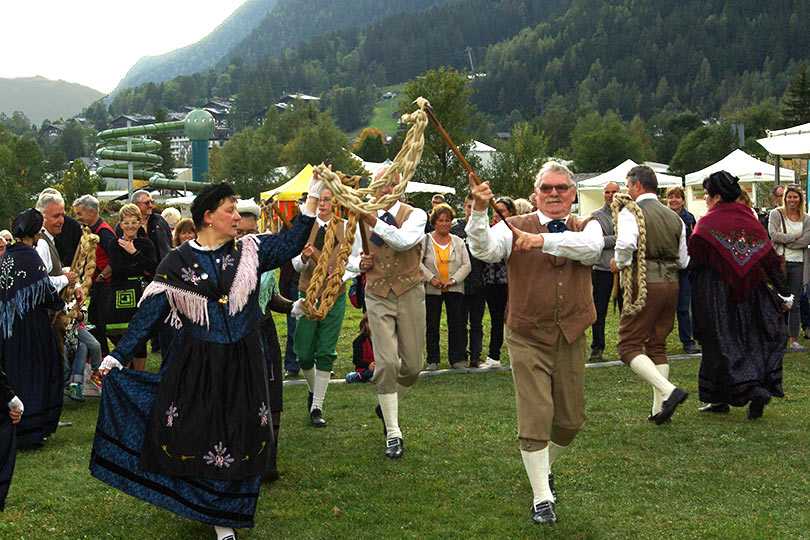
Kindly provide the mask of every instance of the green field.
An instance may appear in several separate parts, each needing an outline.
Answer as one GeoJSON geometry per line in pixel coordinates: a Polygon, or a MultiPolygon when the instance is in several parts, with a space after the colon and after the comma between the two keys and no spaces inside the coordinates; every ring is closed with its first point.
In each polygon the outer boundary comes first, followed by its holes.
{"type": "MultiPolygon", "coordinates": [[[[691,392],[690,398],[675,414],[671,425],[657,426],[646,420],[652,393],[626,366],[586,369],[587,426],[555,465],[559,524],[539,527],[529,521],[531,491],[518,451],[513,390],[510,371],[447,372],[421,378],[401,404],[400,421],[404,433],[405,455],[399,462],[385,459],[380,423],[372,411],[376,401],[371,384],[330,384],[323,413],[330,426],[317,430],[308,425],[305,385],[285,384],[285,407],[280,434],[280,481],[263,486],[254,529],[241,531],[239,539],[515,538],[604,539],[643,538],[810,539],[810,487],[807,452],[810,387],[810,353],[785,356],[785,398],[769,404],[761,421],[747,421],[744,409],[735,409],[728,415],[705,415],[697,412],[697,358],[673,360],[671,379],[691,392]]],[[[86,403],[65,402],[63,417],[75,426],[58,430],[43,449],[21,451],[0,529],[1,539],[214,539],[212,528],[178,517],[116,491],[93,479],[87,470],[98,400],[89,399],[86,403]]],[[[340,344],[335,376],[341,379],[350,368],[350,342],[354,335],[359,312],[350,308],[340,344]]],[[[616,316],[611,314],[608,326],[609,354],[615,360],[616,316]]],[[[670,354],[681,352],[675,337],[670,354]]],[[[150,356],[150,367],[155,370],[157,358],[150,356]]]]}
{"type": "Polygon", "coordinates": [[[398,94],[392,99],[382,99],[376,103],[371,119],[367,125],[348,133],[347,136],[351,139],[359,137],[365,127],[376,128],[382,131],[385,135],[392,136],[396,134],[398,130],[398,118],[393,117],[397,107],[402,98],[400,94],[405,84],[398,84],[379,88],[379,93],[392,92],[398,94]]]}

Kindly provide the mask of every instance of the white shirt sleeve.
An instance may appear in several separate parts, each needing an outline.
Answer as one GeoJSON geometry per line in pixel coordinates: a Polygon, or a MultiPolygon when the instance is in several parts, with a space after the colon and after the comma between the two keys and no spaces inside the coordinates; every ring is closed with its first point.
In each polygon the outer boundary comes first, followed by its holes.
{"type": "Polygon", "coordinates": [[[513,234],[503,220],[490,228],[487,211],[479,211],[473,210],[466,226],[467,240],[472,256],[484,262],[498,262],[508,258],[511,254],[513,239],[513,234]]]}
{"type": "Polygon", "coordinates": [[[306,263],[303,261],[302,256],[303,255],[299,254],[291,260],[293,267],[296,272],[300,273],[304,271],[309,265],[311,259],[308,259],[306,263]]]}
{"type": "Polygon", "coordinates": [[[679,255],[677,263],[677,267],[680,269],[683,269],[687,267],[690,259],[688,255],[686,239],[686,234],[685,223],[682,222],[682,226],[680,235],[679,248],[679,255]]]}
{"type": "Polygon", "coordinates": [[[635,216],[628,208],[623,208],[619,213],[617,223],[616,231],[615,258],[617,266],[620,269],[631,265],[633,260],[633,255],[637,249],[637,243],[639,232],[635,216]]]}
{"type": "Polygon", "coordinates": [[[386,242],[394,251],[403,252],[412,248],[421,242],[425,236],[425,227],[427,220],[427,215],[422,209],[414,209],[400,228],[389,224],[378,218],[376,224],[371,230],[386,242]]]}
{"type": "Polygon", "coordinates": [[[362,249],[362,241],[360,232],[360,228],[363,226],[363,222],[359,221],[355,229],[354,240],[352,246],[352,250],[347,260],[346,266],[343,277],[343,283],[347,282],[359,275],[360,271],[359,264],[360,264],[362,249]]]}
{"type": "Polygon", "coordinates": [[[567,231],[560,233],[542,233],[544,240],[542,251],[550,255],[563,257],[578,261],[585,265],[590,266],[596,263],[604,247],[604,238],[601,227],[596,219],[592,219],[581,232],[567,231]]]}

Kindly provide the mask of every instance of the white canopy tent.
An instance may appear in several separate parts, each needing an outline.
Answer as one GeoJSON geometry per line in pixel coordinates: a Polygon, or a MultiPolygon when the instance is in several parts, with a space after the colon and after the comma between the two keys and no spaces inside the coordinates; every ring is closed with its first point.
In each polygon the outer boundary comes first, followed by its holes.
{"type": "MultiPolygon", "coordinates": [[[[578,183],[579,205],[579,214],[584,216],[603,206],[604,200],[602,193],[604,186],[611,182],[616,182],[621,190],[625,189],[627,173],[638,164],[632,160],[628,159],[611,170],[597,176],[578,183]]],[[[656,172],[659,188],[666,189],[673,186],[682,186],[681,177],[664,174],[656,172]]]]}
{"type": "MultiPolygon", "coordinates": [[[[456,194],[455,188],[441,185],[409,181],[406,189],[406,193],[427,193],[456,194]]],[[[353,157],[362,162],[363,167],[371,174],[372,180],[379,170],[392,164],[391,160],[387,160],[381,163],[365,161],[353,154],[353,157]]]]}
{"type": "MultiPolygon", "coordinates": [[[[740,179],[740,187],[748,191],[755,206],[759,206],[755,187],[755,183],[766,182],[773,182],[775,178],[774,166],[759,160],[741,150],[737,149],[721,160],[703,169],[686,175],[686,186],[687,202],[689,210],[698,217],[706,213],[707,209],[703,199],[704,191],[702,187],[703,180],[713,173],[724,170],[740,179]]],[[[790,182],[794,181],[794,173],[791,169],[780,168],[780,177],[785,181],[790,182]]]]}
{"type": "Polygon", "coordinates": [[[782,130],[767,131],[767,137],[757,140],[769,153],[777,156],[788,157],[810,158],[810,123],[805,124],[782,130]]]}

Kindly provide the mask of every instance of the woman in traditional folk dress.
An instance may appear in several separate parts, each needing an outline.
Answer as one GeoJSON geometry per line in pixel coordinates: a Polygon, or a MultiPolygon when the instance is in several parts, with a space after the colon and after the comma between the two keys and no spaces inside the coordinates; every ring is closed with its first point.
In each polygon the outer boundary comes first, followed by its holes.
{"type": "Polygon", "coordinates": [[[258,275],[284,263],[301,251],[311,228],[322,183],[315,180],[309,184],[309,197],[296,224],[286,235],[248,235],[234,242],[239,218],[233,189],[226,183],[205,186],[196,197],[191,209],[198,236],[170,252],[159,265],[153,282],[146,288],[138,312],[115,350],[104,360],[102,372],[116,367],[105,378],[90,468],[94,477],[125,492],[185,517],[214,525],[219,540],[235,538],[234,528],[252,527],[261,477],[271,468],[273,433],[270,415],[265,337],[260,328],[258,275]],[[147,340],[154,326],[167,318],[178,331],[166,362],[158,374],[133,370],[120,370],[140,344],[147,340]]]}
{"type": "Polygon", "coordinates": [[[33,208],[20,213],[14,220],[12,231],[18,241],[8,247],[0,265],[0,367],[5,371],[11,386],[25,405],[27,411],[16,428],[17,447],[41,446],[45,439],[56,430],[63,403],[63,356],[52,329],[51,312],[64,308],[64,302],[58,295],[47,275],[41,259],[34,247],[43,227],[43,215],[33,208]]]}
{"type": "Polygon", "coordinates": [[[699,410],[709,413],[728,413],[729,405],[742,406],[750,402],[748,419],[761,417],[765,404],[773,397],[782,397],[782,360],[785,349],[785,330],[782,312],[793,300],[781,271],[782,260],[769,242],[767,233],[748,207],[735,201],[741,192],[737,178],[721,170],[703,181],[708,211],[697,223],[689,242],[690,274],[695,337],[701,342],[703,352],[699,374],[700,400],[709,404],[699,410]],[[766,276],[770,278],[778,297],[765,281],[766,276]]]}

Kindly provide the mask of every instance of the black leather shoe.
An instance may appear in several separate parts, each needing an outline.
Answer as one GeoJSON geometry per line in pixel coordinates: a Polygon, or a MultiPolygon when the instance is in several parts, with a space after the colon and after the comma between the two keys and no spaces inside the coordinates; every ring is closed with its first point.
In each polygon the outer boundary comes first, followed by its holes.
{"type": "Polygon", "coordinates": [[[711,403],[698,409],[699,412],[708,413],[714,413],[721,414],[730,412],[730,408],[728,404],[724,403],[720,403],[714,404],[711,403]]]}
{"type": "Polygon", "coordinates": [[[588,359],[588,362],[602,362],[603,360],[603,350],[601,349],[595,348],[593,349],[592,349],[591,353],[588,359]]]}
{"type": "Polygon", "coordinates": [[[378,404],[375,408],[375,413],[382,422],[383,426],[383,433],[385,437],[387,434],[387,428],[381,408],[382,407],[378,404]]]}
{"type": "Polygon", "coordinates": [[[699,354],[701,351],[696,345],[692,344],[690,345],[683,345],[683,350],[684,354],[699,354]]]}
{"type": "Polygon", "coordinates": [[[663,402],[662,409],[656,416],[655,419],[656,424],[660,425],[666,423],[672,415],[677,407],[687,399],[688,395],[689,394],[677,386],[673,391],[668,399],[663,402]]]}
{"type": "Polygon", "coordinates": [[[294,379],[298,377],[299,372],[297,371],[290,370],[286,370],[285,374],[285,378],[288,379],[294,379]]]}
{"type": "Polygon", "coordinates": [[[322,411],[319,409],[313,409],[310,414],[310,419],[312,426],[317,427],[326,427],[327,423],[324,419],[322,415],[322,411]]]}
{"type": "Polygon", "coordinates": [[[558,500],[557,493],[555,488],[554,479],[554,475],[553,473],[549,473],[548,478],[548,482],[549,488],[553,497],[553,501],[555,505],[558,500]]]}
{"type": "Polygon", "coordinates": [[[532,505],[531,514],[532,519],[535,524],[552,524],[558,521],[555,511],[555,504],[551,501],[545,501],[532,505]]]}
{"type": "MultiPolygon", "coordinates": [[[[648,421],[652,421],[655,422],[658,416],[658,414],[652,415],[654,414],[650,414],[647,418],[648,421]]],[[[671,421],[672,420],[668,418],[664,423],[670,423],[671,421]]]]}
{"type": "Polygon", "coordinates": [[[386,457],[393,459],[397,459],[402,457],[403,451],[403,442],[401,438],[392,438],[387,440],[385,453],[386,457]]]}
{"type": "Polygon", "coordinates": [[[750,401],[747,417],[750,420],[757,419],[762,417],[764,410],[764,406],[771,400],[769,399],[765,401],[750,401]]]}

